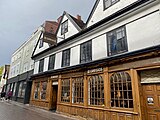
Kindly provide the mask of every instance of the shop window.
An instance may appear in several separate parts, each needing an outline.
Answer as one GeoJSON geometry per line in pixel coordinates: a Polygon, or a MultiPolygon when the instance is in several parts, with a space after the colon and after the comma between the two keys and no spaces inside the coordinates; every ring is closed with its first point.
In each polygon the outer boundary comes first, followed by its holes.
{"type": "Polygon", "coordinates": [[[54,69],[55,59],[55,55],[51,55],[49,58],[49,63],[48,70],[54,69]]]}
{"type": "Polygon", "coordinates": [[[92,41],[88,41],[86,42],[82,44],[81,43],[80,49],[80,53],[81,51],[80,56],[80,63],[83,63],[88,62],[92,60],[92,41]]]}
{"type": "Polygon", "coordinates": [[[18,94],[18,97],[24,98],[25,94],[26,84],[27,83],[23,81],[21,82],[20,82],[18,94]]]}
{"type": "Polygon", "coordinates": [[[107,34],[107,38],[108,42],[107,46],[108,44],[108,55],[110,56],[126,52],[127,51],[128,51],[127,41],[125,27],[121,27],[119,28],[114,30],[108,33],[107,34]]]}
{"type": "Polygon", "coordinates": [[[68,32],[68,20],[64,21],[61,25],[61,35],[66,34],[64,33],[68,32]]]}
{"type": "Polygon", "coordinates": [[[119,73],[114,73],[110,78],[111,94],[111,107],[116,107],[129,108],[133,108],[133,104],[132,89],[131,79],[130,75],[126,72],[117,72],[119,73]]]}
{"type": "Polygon", "coordinates": [[[94,75],[96,76],[92,76],[89,78],[88,87],[88,96],[89,94],[88,99],[89,97],[88,101],[88,104],[91,105],[100,105],[104,106],[104,82],[102,76],[98,75],[94,75]]]}
{"type": "Polygon", "coordinates": [[[70,102],[70,79],[65,79],[60,82],[62,82],[61,85],[61,101],[64,102],[70,102]]]}
{"type": "Polygon", "coordinates": [[[81,78],[77,78],[73,79],[72,84],[72,103],[81,104],[84,102],[84,81],[83,77],[79,77],[81,78]]]}
{"type": "Polygon", "coordinates": [[[39,99],[39,94],[40,86],[40,82],[36,83],[35,82],[34,95],[34,99],[39,99]]]}
{"type": "Polygon", "coordinates": [[[41,99],[46,99],[46,94],[47,86],[47,82],[42,82],[41,85],[41,95],[40,93],[41,99]]]}
{"type": "Polygon", "coordinates": [[[13,94],[14,97],[16,92],[17,83],[14,83],[13,94]]]}
{"type": "Polygon", "coordinates": [[[62,54],[62,67],[69,66],[70,64],[70,49],[66,49],[68,50],[64,50],[62,54]]]}

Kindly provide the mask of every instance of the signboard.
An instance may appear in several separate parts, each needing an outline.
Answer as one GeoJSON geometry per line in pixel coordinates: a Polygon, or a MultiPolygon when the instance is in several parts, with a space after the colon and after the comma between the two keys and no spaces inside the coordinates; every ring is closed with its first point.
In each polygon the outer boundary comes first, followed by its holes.
{"type": "Polygon", "coordinates": [[[58,82],[53,82],[52,85],[58,85],[58,82]]]}
{"type": "Polygon", "coordinates": [[[92,69],[87,71],[88,74],[100,72],[104,71],[103,70],[103,68],[95,68],[97,69],[92,69]]]}

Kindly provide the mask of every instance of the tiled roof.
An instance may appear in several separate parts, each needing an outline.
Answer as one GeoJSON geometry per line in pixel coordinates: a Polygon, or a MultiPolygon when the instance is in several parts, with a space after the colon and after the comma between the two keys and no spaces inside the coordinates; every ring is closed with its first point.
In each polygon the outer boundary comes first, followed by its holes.
{"type": "Polygon", "coordinates": [[[80,28],[83,29],[85,27],[85,23],[81,20],[79,20],[71,15],[69,13],[69,15],[80,28]]]}
{"type": "Polygon", "coordinates": [[[54,21],[45,21],[44,26],[44,28],[45,32],[53,34],[57,34],[56,33],[58,27],[58,23],[54,21]]]}

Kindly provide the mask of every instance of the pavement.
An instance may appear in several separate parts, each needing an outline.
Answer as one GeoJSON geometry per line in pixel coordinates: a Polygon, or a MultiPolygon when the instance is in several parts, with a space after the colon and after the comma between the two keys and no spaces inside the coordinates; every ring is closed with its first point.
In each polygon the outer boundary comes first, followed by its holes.
{"type": "Polygon", "coordinates": [[[49,111],[43,109],[28,105],[29,104],[24,104],[13,101],[0,101],[0,120],[87,120],[85,119],[77,116],[73,116],[65,114],[49,111]]]}

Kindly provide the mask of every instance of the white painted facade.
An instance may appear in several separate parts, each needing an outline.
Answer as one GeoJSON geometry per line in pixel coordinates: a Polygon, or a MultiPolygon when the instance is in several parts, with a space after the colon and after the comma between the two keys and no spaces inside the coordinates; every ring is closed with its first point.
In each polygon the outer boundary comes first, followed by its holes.
{"type": "Polygon", "coordinates": [[[68,13],[64,12],[64,14],[61,21],[61,24],[67,20],[68,20],[68,32],[66,32],[66,33],[62,35],[61,33],[61,29],[62,29],[60,24],[57,34],[57,43],[58,43],[64,40],[65,39],[66,39],[77,33],[81,30],[78,26],[79,25],[75,25],[77,24],[73,21],[75,20],[72,20],[72,19],[68,13]]]}
{"type": "Polygon", "coordinates": [[[26,72],[34,69],[34,62],[31,58],[34,48],[35,47],[41,32],[41,29],[43,28],[39,27],[31,36],[26,42],[25,42],[12,54],[10,68],[9,79],[26,72]]]}
{"type": "MultiPolygon", "coordinates": [[[[62,57],[62,51],[69,48],[71,49],[70,54],[70,66],[72,66],[80,64],[80,45],[85,42],[91,40],[92,42],[92,61],[98,60],[106,58],[107,58],[111,57],[106,54],[108,53],[107,46],[107,33],[113,30],[122,26],[125,26],[127,41],[128,51],[121,54],[124,54],[143,49],[158,45],[160,45],[160,5],[159,0],[158,0],[154,2],[133,10],[110,21],[108,21],[102,25],[101,25],[90,31],[60,46],[57,46],[55,51],[52,54],[57,54],[56,55],[55,60],[55,68],[53,69],[61,69],[62,57]]],[[[112,14],[134,2],[138,1],[136,0],[121,0],[115,4],[104,11],[103,10],[103,0],[100,0],[98,5],[90,20],[87,25],[88,27],[99,21],[112,14]],[[90,21],[94,21],[94,23],[92,22],[90,21]]],[[[37,64],[35,65],[35,69],[37,69],[38,63],[40,59],[41,58],[34,60],[37,64]]],[[[44,66],[48,66],[47,64],[49,59],[45,59],[46,61],[44,65],[44,66]]],[[[67,36],[72,36],[73,34],[74,33],[70,33],[70,30],[67,32],[71,34],[67,36]]],[[[46,58],[51,54],[47,54],[47,55],[42,57],[46,58]]],[[[39,71],[35,70],[34,74],[37,74],[38,72],[39,71]]],[[[59,37],[60,33],[60,29],[57,35],[59,37]]],[[[64,22],[66,19],[66,17],[64,17],[64,22]]],[[[75,31],[76,35],[77,31],[75,31]]],[[[43,70],[46,71],[46,69],[43,70]]]]}

